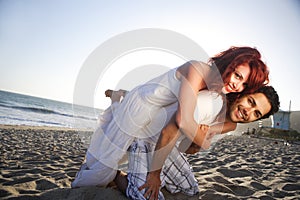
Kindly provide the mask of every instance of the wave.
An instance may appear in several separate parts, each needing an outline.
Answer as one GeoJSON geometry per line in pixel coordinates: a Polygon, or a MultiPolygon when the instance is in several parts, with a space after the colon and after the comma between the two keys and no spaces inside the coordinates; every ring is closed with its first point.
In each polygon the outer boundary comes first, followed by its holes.
{"type": "Polygon", "coordinates": [[[24,122],[21,124],[25,124],[25,125],[29,123],[30,124],[32,123],[30,122],[44,125],[53,125],[51,126],[55,125],[54,126],[66,127],[66,125],[61,123],[53,122],[38,120],[22,119],[19,118],[6,116],[7,117],[1,116],[0,115],[0,119],[5,119],[19,121],[24,122]]]}
{"type": "Polygon", "coordinates": [[[43,114],[54,114],[69,117],[74,118],[78,118],[90,120],[96,120],[96,118],[88,117],[89,116],[76,115],[64,113],[48,109],[44,108],[33,107],[15,106],[5,104],[1,103],[0,102],[0,106],[8,108],[17,109],[19,110],[31,112],[43,114]]]}

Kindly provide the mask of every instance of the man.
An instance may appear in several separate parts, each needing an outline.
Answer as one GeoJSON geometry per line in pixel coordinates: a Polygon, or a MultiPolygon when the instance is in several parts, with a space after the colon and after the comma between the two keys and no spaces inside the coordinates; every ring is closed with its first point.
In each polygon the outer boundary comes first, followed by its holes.
{"type": "MultiPolygon", "coordinates": [[[[86,163],[82,165],[81,169],[76,176],[75,180],[72,184],[72,187],[77,187],[89,185],[96,185],[109,182],[106,180],[113,180],[110,178],[114,173],[114,178],[118,179],[117,173],[117,169],[111,162],[111,157],[121,159],[121,156],[114,154],[110,156],[102,157],[101,161],[96,159],[104,152],[99,152],[98,148],[99,146],[99,142],[103,145],[101,149],[109,149],[110,145],[115,145],[110,142],[111,139],[118,140],[119,143],[125,142],[123,140],[119,141],[121,139],[116,137],[112,138],[105,137],[101,137],[101,131],[96,131],[93,136],[89,149],[86,155],[86,163]]],[[[263,95],[247,95],[251,98],[246,102],[253,102],[251,106],[260,105],[259,110],[255,110],[255,118],[247,116],[246,109],[242,110],[243,107],[239,106],[236,112],[232,111],[232,118],[236,118],[236,122],[249,122],[255,120],[264,115],[273,114],[276,107],[271,104],[273,100],[263,95]],[[273,106],[261,106],[262,102],[273,106]],[[269,113],[263,108],[271,108],[269,113]]],[[[143,131],[147,134],[148,132],[151,137],[147,137],[142,139],[149,143],[150,142],[154,148],[161,131],[164,126],[174,114],[177,108],[177,104],[172,104],[169,108],[160,110],[161,113],[157,115],[145,129],[140,129],[143,131]]],[[[201,104],[205,103],[210,105],[203,106],[195,113],[203,111],[205,107],[207,110],[206,114],[202,115],[201,113],[195,116],[204,116],[212,121],[215,120],[223,105],[223,101],[220,95],[211,93],[211,95],[203,96],[201,98],[204,102],[200,103],[201,104]]],[[[152,172],[148,174],[156,178],[158,173],[158,181],[154,181],[154,184],[148,182],[147,180],[145,187],[147,187],[147,193],[151,193],[153,195],[157,195],[160,184],[160,180],[159,178],[160,172],[152,174],[158,170],[156,169],[161,169],[167,154],[163,154],[162,150],[160,162],[154,162],[157,166],[147,170],[152,172]],[[152,185],[156,185],[153,189],[152,185]],[[152,192],[157,190],[157,193],[152,192]]],[[[113,111],[106,112],[107,116],[102,115],[100,120],[113,120],[113,111]]],[[[157,145],[158,150],[170,143],[169,153],[175,144],[175,142],[171,143],[168,140],[166,144],[157,145]]],[[[119,104],[114,103],[108,110],[112,110],[119,104]]],[[[199,118],[198,124],[207,124],[199,118]]],[[[178,133],[175,137],[166,135],[169,138],[176,140],[178,133]]],[[[97,129],[104,129],[106,128],[101,126],[97,129]]],[[[206,139],[207,143],[209,145],[209,139],[206,139]]],[[[273,93],[277,94],[273,88],[273,93]]],[[[203,126],[203,130],[208,127],[203,126]]],[[[109,154],[109,151],[104,153],[109,154]]],[[[106,123],[103,123],[105,127],[106,123]]],[[[154,156],[155,161],[156,156],[154,156]]],[[[277,100],[278,102],[278,95],[277,100]]]]}
{"type": "MultiPolygon", "coordinates": [[[[172,193],[182,192],[188,195],[195,195],[198,191],[198,185],[191,169],[183,154],[180,153],[178,149],[180,145],[175,145],[175,140],[176,142],[182,133],[169,131],[174,134],[167,134],[161,133],[156,145],[148,139],[138,139],[134,141],[129,150],[129,161],[128,184],[126,191],[126,195],[132,199],[163,199],[163,194],[158,190],[163,186],[172,193]],[[154,157],[151,156],[155,149],[154,157]],[[163,171],[161,169],[164,162],[163,171]]],[[[226,114],[226,121],[230,121],[236,123],[247,123],[268,117],[278,111],[279,107],[279,99],[277,94],[273,87],[269,86],[265,86],[253,94],[247,94],[240,97],[234,101],[229,96],[228,107],[226,114]]],[[[211,109],[202,109],[195,113],[195,119],[198,124],[204,124],[211,125],[217,120],[217,116],[221,109],[210,106],[208,105],[219,105],[220,99],[216,98],[213,94],[206,91],[198,94],[197,104],[202,105],[201,108],[205,107],[211,109]]],[[[204,146],[209,147],[212,136],[216,133],[210,129],[211,134],[204,140],[204,146]]],[[[119,174],[115,180],[120,187],[124,189],[124,179],[123,185],[119,183],[122,178],[119,174]]],[[[194,151],[201,148],[192,144],[186,151],[194,151]]],[[[168,115],[169,117],[176,112],[176,105],[174,108],[170,108],[168,115]]],[[[183,141],[187,139],[179,139],[183,141]]]]}

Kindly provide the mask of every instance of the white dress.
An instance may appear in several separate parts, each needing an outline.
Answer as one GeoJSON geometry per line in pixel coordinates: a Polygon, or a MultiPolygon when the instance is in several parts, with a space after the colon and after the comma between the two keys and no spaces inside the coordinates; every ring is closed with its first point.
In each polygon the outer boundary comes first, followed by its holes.
{"type": "Polygon", "coordinates": [[[105,111],[100,120],[101,122],[98,128],[93,135],[90,146],[86,155],[86,162],[79,171],[71,187],[76,187],[92,185],[96,185],[105,186],[114,179],[119,162],[126,154],[128,148],[135,138],[156,138],[169,119],[168,114],[172,108],[173,115],[177,108],[177,102],[180,86],[180,80],[177,79],[176,74],[177,67],[160,76],[142,85],[137,87],[128,93],[121,103],[113,105],[105,111]],[[158,117],[156,113],[160,113],[158,117]]]}

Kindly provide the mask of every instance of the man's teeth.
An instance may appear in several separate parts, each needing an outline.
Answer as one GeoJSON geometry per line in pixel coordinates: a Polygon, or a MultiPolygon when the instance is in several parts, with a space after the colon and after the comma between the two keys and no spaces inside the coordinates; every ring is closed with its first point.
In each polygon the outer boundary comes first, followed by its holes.
{"type": "Polygon", "coordinates": [[[241,118],[244,118],[240,110],[238,113],[241,118]]]}

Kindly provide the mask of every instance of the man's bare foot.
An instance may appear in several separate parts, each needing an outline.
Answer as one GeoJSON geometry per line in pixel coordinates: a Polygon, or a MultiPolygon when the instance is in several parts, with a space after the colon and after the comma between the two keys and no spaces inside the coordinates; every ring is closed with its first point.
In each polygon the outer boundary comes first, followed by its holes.
{"type": "Polygon", "coordinates": [[[113,181],[111,182],[105,187],[109,188],[113,188],[113,189],[117,188],[117,186],[115,182],[113,181]]]}
{"type": "Polygon", "coordinates": [[[119,171],[118,171],[116,176],[114,180],[114,182],[119,190],[123,193],[126,194],[126,190],[128,185],[127,174],[123,173],[125,172],[119,171]]]}

